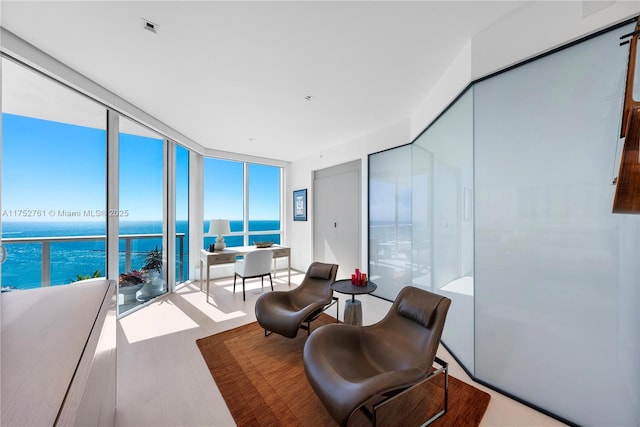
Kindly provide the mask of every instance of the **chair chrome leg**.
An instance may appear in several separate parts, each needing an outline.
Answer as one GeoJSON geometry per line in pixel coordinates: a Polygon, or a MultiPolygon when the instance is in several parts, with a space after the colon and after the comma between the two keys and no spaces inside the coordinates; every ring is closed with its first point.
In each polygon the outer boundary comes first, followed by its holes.
{"type": "Polygon", "coordinates": [[[269,276],[271,287],[272,292],[274,290],[273,285],[271,273],[269,273],[269,276]]]}
{"type": "Polygon", "coordinates": [[[373,405],[371,412],[364,405],[360,408],[371,422],[372,426],[376,426],[376,411],[388,403],[398,398],[399,398],[407,392],[416,388],[426,381],[430,381],[438,375],[440,374],[444,375],[443,405],[442,409],[426,421],[419,427],[424,427],[429,425],[444,415],[445,415],[448,409],[448,363],[436,356],[434,362],[441,367],[432,372],[424,379],[418,383],[373,405]]]}
{"type": "Polygon", "coordinates": [[[243,276],[243,301],[245,301],[245,279],[243,276]]]}

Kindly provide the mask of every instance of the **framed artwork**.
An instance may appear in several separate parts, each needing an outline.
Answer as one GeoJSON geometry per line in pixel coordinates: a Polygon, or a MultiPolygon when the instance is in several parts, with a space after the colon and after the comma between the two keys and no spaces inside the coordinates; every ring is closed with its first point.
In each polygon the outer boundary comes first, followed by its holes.
{"type": "Polygon", "coordinates": [[[307,189],[303,189],[299,190],[294,190],[293,195],[294,221],[307,221],[307,189]]]}

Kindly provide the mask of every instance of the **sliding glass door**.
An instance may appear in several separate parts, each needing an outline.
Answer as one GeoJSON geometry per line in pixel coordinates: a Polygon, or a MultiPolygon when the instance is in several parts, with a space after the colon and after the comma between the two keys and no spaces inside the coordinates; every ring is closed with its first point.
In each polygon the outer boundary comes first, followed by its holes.
{"type": "Polygon", "coordinates": [[[164,210],[165,202],[163,178],[165,141],[163,137],[124,117],[120,117],[119,148],[119,207],[118,211],[120,242],[119,312],[121,313],[145,302],[167,291],[166,261],[165,256],[166,228],[164,210]]]}
{"type": "Polygon", "coordinates": [[[2,243],[7,252],[6,262],[2,265],[2,291],[26,289],[67,284],[86,278],[105,276],[106,142],[106,108],[66,88],[7,59],[2,58],[2,243]]]}
{"type": "MultiPolygon", "coordinates": [[[[189,149],[167,141],[165,137],[116,112],[109,111],[109,115],[118,126],[111,126],[107,133],[108,110],[105,106],[8,58],[2,57],[2,191],[1,242],[6,253],[0,280],[3,292],[68,284],[87,278],[107,276],[107,259],[117,259],[119,288],[118,295],[119,313],[123,313],[170,290],[169,283],[184,283],[189,277],[188,241],[189,205],[189,149]],[[118,164],[111,173],[118,178],[108,182],[107,152],[117,146],[119,151],[111,161],[118,164]],[[168,211],[174,208],[175,238],[167,238],[168,211]],[[167,277],[168,248],[175,257],[171,265],[175,277],[167,277]],[[108,218],[110,235],[117,252],[106,245],[108,218]],[[111,203],[118,206],[107,206],[108,196],[111,203]]],[[[115,263],[108,271],[115,276],[115,263]]]]}

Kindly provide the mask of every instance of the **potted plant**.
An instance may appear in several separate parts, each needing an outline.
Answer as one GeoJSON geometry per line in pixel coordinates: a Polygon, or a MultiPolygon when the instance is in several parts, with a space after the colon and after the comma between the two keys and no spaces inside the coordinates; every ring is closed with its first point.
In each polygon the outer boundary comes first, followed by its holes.
{"type": "Polygon", "coordinates": [[[136,302],[136,295],[137,291],[143,287],[144,281],[144,272],[137,270],[132,270],[132,271],[125,273],[120,274],[119,279],[119,291],[123,296],[123,304],[130,304],[136,302]]]}
{"type": "Polygon", "coordinates": [[[162,278],[163,262],[163,258],[162,251],[158,250],[157,245],[154,250],[151,251],[146,255],[143,267],[140,269],[146,273],[146,280],[139,296],[139,300],[147,300],[162,293],[164,282],[162,278]]]}
{"type": "Polygon", "coordinates": [[[146,255],[145,262],[142,269],[148,271],[152,271],[154,270],[160,273],[162,272],[163,264],[162,251],[159,251],[156,244],[155,249],[151,251],[146,255]]]}

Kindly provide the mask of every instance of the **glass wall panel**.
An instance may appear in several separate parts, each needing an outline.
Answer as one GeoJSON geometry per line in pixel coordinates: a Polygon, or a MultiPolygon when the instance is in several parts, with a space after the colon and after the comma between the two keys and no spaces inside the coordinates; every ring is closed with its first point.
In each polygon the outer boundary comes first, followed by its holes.
{"type": "Polygon", "coordinates": [[[124,117],[120,117],[119,148],[119,216],[120,248],[119,312],[121,313],[149,300],[167,291],[167,283],[163,244],[164,232],[166,228],[164,221],[163,159],[164,147],[164,139],[158,135],[124,117]]]}
{"type": "Polygon", "coordinates": [[[247,163],[213,158],[205,158],[204,163],[204,248],[215,242],[216,236],[207,236],[210,219],[230,219],[230,234],[223,237],[227,247],[252,245],[257,241],[270,241],[277,244],[281,243],[282,168],[268,165],[247,163]]]}
{"type": "Polygon", "coordinates": [[[9,60],[2,58],[2,242],[7,252],[6,262],[2,265],[2,290],[37,288],[43,286],[68,284],[81,279],[105,275],[106,256],[105,248],[106,154],[106,109],[88,99],[9,60]]]}
{"type": "Polygon", "coordinates": [[[452,302],[442,339],[469,371],[473,373],[473,315],[473,110],[473,96],[470,90],[452,105],[412,144],[413,184],[412,201],[413,249],[413,284],[442,294],[450,298],[452,302]]]}
{"type": "MultiPolygon", "coordinates": [[[[233,233],[240,233],[244,231],[244,163],[240,162],[213,158],[204,158],[204,223],[203,228],[204,234],[208,233],[209,224],[211,219],[229,219],[231,234],[224,236],[225,246],[244,246],[244,236],[240,234],[233,235],[233,233]]],[[[215,243],[216,236],[205,236],[203,248],[215,243]]]]}
{"type": "Polygon", "coordinates": [[[369,155],[369,278],[378,285],[375,294],[392,300],[402,288],[412,283],[413,256],[412,247],[412,207],[411,145],[401,147],[369,155]]]}
{"type": "Polygon", "coordinates": [[[248,164],[248,230],[252,232],[249,236],[248,244],[251,245],[256,241],[271,241],[277,244],[280,244],[281,214],[280,210],[281,204],[281,167],[256,164],[248,164]]]}
{"type": "Polygon", "coordinates": [[[474,90],[476,211],[475,291],[476,377],[575,423],[585,425],[637,425],[640,415],[640,370],[637,358],[640,353],[640,286],[640,216],[611,214],[614,187],[611,183],[620,120],[628,47],[619,47],[619,37],[633,29],[629,26],[604,34],[476,84],[474,90]]]}
{"type": "Polygon", "coordinates": [[[176,144],[175,160],[176,159],[176,227],[176,269],[176,285],[189,279],[189,255],[188,251],[189,245],[189,236],[188,232],[189,228],[189,150],[176,144]]]}

